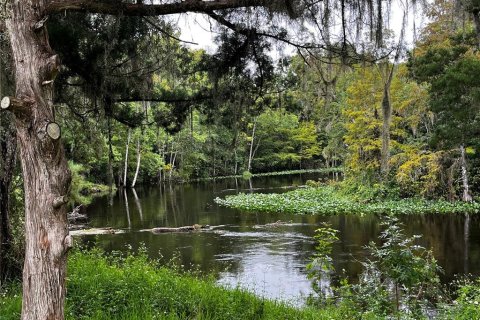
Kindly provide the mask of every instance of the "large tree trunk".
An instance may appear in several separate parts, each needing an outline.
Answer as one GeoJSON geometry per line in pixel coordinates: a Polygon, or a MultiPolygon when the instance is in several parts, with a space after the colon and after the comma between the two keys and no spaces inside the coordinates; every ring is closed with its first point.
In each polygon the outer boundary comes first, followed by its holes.
{"type": "Polygon", "coordinates": [[[2,108],[13,111],[16,117],[17,134],[24,180],[25,198],[25,220],[26,248],[23,275],[23,289],[22,320],[50,319],[64,319],[65,281],[67,251],[71,244],[71,239],[68,235],[65,203],[71,178],[60,137],[59,127],[54,124],[54,115],[52,103],[52,85],[59,68],[58,58],[51,50],[48,40],[47,31],[42,22],[45,2],[40,0],[12,1],[10,15],[6,22],[13,54],[16,80],[16,98],[3,99],[2,108]]]}

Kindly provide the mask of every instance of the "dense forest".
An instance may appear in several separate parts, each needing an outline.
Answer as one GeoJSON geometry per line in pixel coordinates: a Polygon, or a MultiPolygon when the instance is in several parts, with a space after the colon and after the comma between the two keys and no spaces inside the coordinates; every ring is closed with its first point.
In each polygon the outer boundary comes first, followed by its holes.
{"type": "MultiPolygon", "coordinates": [[[[23,273],[22,319],[64,319],[66,257],[73,241],[67,229],[67,211],[92,202],[92,197],[128,190],[137,186],[168,185],[226,177],[250,178],[255,174],[302,170],[330,170],[336,174],[331,182],[309,181],[310,189],[258,200],[259,205],[241,196],[232,202],[218,198],[217,203],[246,210],[271,211],[278,205],[284,213],[319,213],[335,215],[354,209],[362,213],[428,212],[475,213],[480,209],[476,201],[480,191],[480,104],[480,9],[474,1],[370,1],[265,1],[259,0],[169,1],[75,1],[0,1],[0,182],[0,299],[3,287],[11,289],[23,273]],[[187,12],[205,14],[215,35],[215,49],[211,52],[184,38],[177,22],[167,16],[187,12]],[[426,19],[423,26],[411,25],[419,16],[426,19]],[[399,30],[392,30],[391,19],[400,23],[399,30]],[[411,201],[417,208],[412,210],[404,200],[411,201]],[[295,202],[308,197],[308,205],[295,202]],[[383,201],[388,208],[376,205],[383,201]]],[[[336,233],[324,228],[324,237],[317,237],[327,253],[336,233]]],[[[162,277],[149,262],[139,258],[152,277],[162,277]]],[[[398,237],[390,223],[385,237],[398,237]]],[[[108,263],[102,255],[90,252],[102,265],[108,263]]],[[[287,308],[281,311],[297,318],[304,317],[287,308]]],[[[415,262],[433,267],[434,261],[426,259],[415,262]]],[[[86,259],[76,252],[73,261],[86,259]]],[[[252,296],[241,296],[256,306],[252,296]]],[[[373,256],[382,250],[372,245],[373,256]]],[[[396,312],[401,312],[397,293],[396,312]]],[[[326,259],[327,254],[319,253],[316,258],[326,259]]],[[[78,276],[81,267],[72,269],[78,276]]],[[[179,281],[198,281],[188,278],[179,281]]]]}

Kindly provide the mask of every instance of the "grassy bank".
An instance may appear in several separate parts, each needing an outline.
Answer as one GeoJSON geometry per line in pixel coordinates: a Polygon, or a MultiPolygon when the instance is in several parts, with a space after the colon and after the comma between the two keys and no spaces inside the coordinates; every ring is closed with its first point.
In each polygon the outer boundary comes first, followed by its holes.
{"type": "MultiPolygon", "coordinates": [[[[226,289],[217,286],[212,278],[200,279],[188,274],[182,274],[164,267],[160,267],[142,255],[123,258],[113,257],[106,257],[98,250],[84,252],[75,251],[69,256],[67,287],[66,319],[223,319],[227,320],[242,319],[341,319],[350,318],[350,311],[345,308],[331,308],[319,310],[309,308],[300,310],[281,303],[261,299],[248,292],[238,289],[226,289]]],[[[21,304],[20,286],[12,286],[0,294],[0,319],[5,320],[19,319],[21,304]]]]}
{"type": "Polygon", "coordinates": [[[480,203],[476,202],[469,203],[461,202],[452,202],[441,200],[407,199],[375,201],[360,201],[341,193],[332,186],[322,186],[320,187],[308,187],[295,190],[280,194],[242,194],[228,196],[224,199],[216,198],[215,202],[224,206],[240,209],[245,211],[264,212],[278,212],[294,214],[314,214],[325,215],[348,214],[417,214],[440,213],[444,214],[449,213],[476,213],[480,212],[480,203]]]}

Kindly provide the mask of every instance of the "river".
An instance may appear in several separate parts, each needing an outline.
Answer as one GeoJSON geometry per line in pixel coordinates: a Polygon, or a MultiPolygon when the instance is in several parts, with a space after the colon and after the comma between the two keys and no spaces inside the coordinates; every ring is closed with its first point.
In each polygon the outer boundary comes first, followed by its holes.
{"type": "MultiPolygon", "coordinates": [[[[294,216],[282,214],[246,213],[218,206],[213,202],[213,198],[241,192],[284,192],[305,183],[309,179],[328,178],[317,174],[262,177],[254,178],[250,182],[239,179],[231,179],[185,184],[175,184],[120,191],[113,197],[98,198],[86,209],[91,227],[109,227],[126,230],[126,233],[111,235],[85,236],[80,240],[87,245],[96,245],[108,251],[122,251],[144,247],[150,257],[160,259],[166,263],[171,260],[187,269],[199,270],[216,276],[219,284],[245,288],[267,298],[278,299],[297,305],[302,305],[308,295],[312,294],[311,283],[307,280],[305,266],[313,254],[315,244],[312,237],[316,228],[323,222],[327,222],[340,231],[340,241],[333,247],[333,259],[336,270],[344,270],[353,280],[361,270],[360,260],[364,260],[366,253],[364,246],[371,241],[377,241],[381,229],[379,216],[340,215],[331,217],[315,216],[294,216]],[[139,230],[157,227],[180,227],[195,224],[224,226],[209,232],[155,234],[139,230]],[[264,225],[278,221],[288,222],[287,226],[269,227],[264,225]]],[[[441,277],[442,281],[449,282],[459,275],[470,273],[479,276],[480,250],[480,216],[450,215],[418,215],[401,217],[407,235],[421,234],[420,244],[433,250],[435,256],[444,271],[441,277]]]]}

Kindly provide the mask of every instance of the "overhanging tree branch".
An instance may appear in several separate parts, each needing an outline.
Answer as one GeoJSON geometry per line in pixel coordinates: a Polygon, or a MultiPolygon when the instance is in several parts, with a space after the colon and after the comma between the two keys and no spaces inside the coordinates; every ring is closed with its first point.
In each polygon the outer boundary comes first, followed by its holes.
{"type": "Polygon", "coordinates": [[[70,11],[94,13],[114,15],[133,16],[154,16],[176,14],[190,12],[201,12],[248,7],[265,7],[270,5],[275,1],[267,0],[220,0],[208,1],[192,0],[173,3],[159,4],[138,4],[87,0],[54,0],[49,2],[46,8],[46,13],[61,13],[65,11],[70,11]]]}

